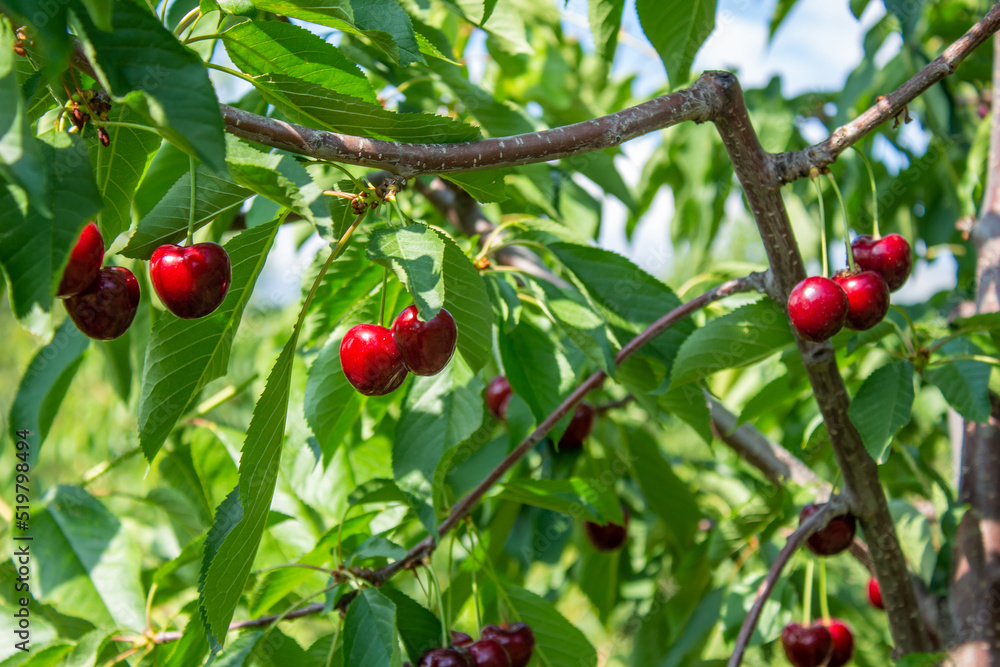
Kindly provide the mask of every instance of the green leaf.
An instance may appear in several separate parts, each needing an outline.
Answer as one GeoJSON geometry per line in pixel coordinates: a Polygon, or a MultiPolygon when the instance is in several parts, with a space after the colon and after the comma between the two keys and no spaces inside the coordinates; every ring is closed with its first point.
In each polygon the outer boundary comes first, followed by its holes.
{"type": "Polygon", "coordinates": [[[373,42],[400,64],[404,66],[415,63],[424,63],[409,16],[397,0],[352,0],[351,4],[353,9],[355,24],[373,42]]]}
{"type": "Polygon", "coordinates": [[[689,425],[706,443],[710,443],[714,438],[711,427],[711,415],[709,405],[702,389],[696,385],[686,384],[669,390],[660,397],[659,403],[665,410],[679,418],[689,425]]]}
{"type": "Polygon", "coordinates": [[[627,442],[630,466],[651,510],[664,522],[676,547],[681,549],[687,547],[693,537],[702,514],[697,502],[689,488],[674,472],[669,462],[665,459],[657,442],[645,430],[631,429],[628,433],[627,442]]]}
{"type": "MultiPolygon", "coordinates": [[[[526,402],[536,420],[540,422],[557,408],[574,388],[576,379],[572,365],[556,340],[526,317],[522,317],[517,327],[508,335],[498,337],[498,344],[505,374],[515,394],[526,402]]],[[[568,421],[567,416],[560,428],[553,429],[549,436],[556,440],[568,421]]]]}
{"type": "Polygon", "coordinates": [[[85,144],[78,136],[51,131],[42,136],[38,144],[43,165],[50,176],[49,188],[42,199],[31,198],[17,186],[7,183],[0,191],[0,264],[7,275],[10,287],[9,294],[14,315],[20,319],[25,318],[36,306],[47,312],[71,250],[84,226],[101,208],[101,197],[94,180],[85,144]],[[43,214],[44,208],[52,212],[51,218],[43,214]]]}
{"type": "Polygon", "coordinates": [[[465,360],[472,372],[477,372],[489,361],[492,345],[493,315],[484,281],[469,259],[452,238],[439,230],[435,229],[443,244],[444,306],[453,316],[458,330],[457,351],[465,360]]]}
{"type": "Polygon", "coordinates": [[[192,51],[186,48],[147,10],[131,2],[114,3],[112,19],[113,31],[100,31],[85,17],[79,16],[87,38],[82,40],[84,49],[95,68],[98,80],[116,100],[126,102],[135,110],[152,121],[167,139],[217,172],[225,172],[225,149],[222,120],[214,87],[200,58],[192,51]],[[143,96],[128,95],[134,91],[143,91],[143,96]]]}
{"type": "MultiPolygon", "coordinates": [[[[56,643],[45,646],[37,646],[32,642],[30,652],[17,652],[9,658],[0,662],[0,667],[56,667],[64,664],[65,658],[73,649],[72,645],[65,643],[56,643]]],[[[34,642],[34,636],[31,641],[34,642]]]]}
{"type": "Polygon", "coordinates": [[[396,606],[384,595],[372,587],[363,590],[348,608],[344,624],[344,642],[345,664],[355,667],[401,667],[402,659],[396,622],[396,606]]]}
{"type": "MultiPolygon", "coordinates": [[[[576,282],[600,305],[622,344],[667,313],[682,304],[670,288],[620,255],[603,249],[557,241],[547,246],[574,275],[576,282]]],[[[670,368],[681,344],[695,327],[690,319],[685,319],[672,327],[649,343],[645,349],[670,368]]]]}
{"type": "Polygon", "coordinates": [[[40,208],[40,213],[46,216],[51,215],[47,200],[48,176],[43,166],[40,151],[32,131],[18,83],[15,64],[15,54],[13,48],[15,37],[7,21],[0,24],[0,176],[21,188],[27,193],[28,199],[40,208]]]}
{"type": "Polygon", "coordinates": [[[247,230],[230,240],[225,246],[230,258],[232,269],[232,282],[225,300],[216,311],[207,317],[191,320],[180,319],[168,313],[162,314],[154,326],[147,345],[138,410],[139,439],[148,460],[152,461],[179,418],[196,402],[201,391],[208,382],[225,374],[235,333],[278,229],[276,222],[247,230]]]}
{"type": "MultiPolygon", "coordinates": [[[[104,202],[104,207],[98,215],[98,223],[106,239],[112,241],[131,226],[132,218],[131,213],[132,203],[138,185],[150,161],[163,141],[157,133],[116,125],[107,126],[110,143],[105,148],[96,140],[87,141],[91,159],[95,166],[97,184],[104,202]]],[[[115,105],[109,114],[110,121],[141,124],[138,115],[125,105],[115,105]]]]}
{"type": "Polygon", "coordinates": [[[546,280],[525,279],[540,298],[567,337],[586,354],[593,363],[610,375],[614,375],[616,367],[615,360],[616,343],[610,336],[606,322],[592,307],[585,297],[575,290],[562,288],[546,280]]]}
{"type": "Polygon", "coordinates": [[[433,613],[403,593],[393,588],[383,587],[380,592],[396,606],[398,632],[406,649],[408,657],[413,664],[417,664],[423,653],[430,649],[438,647],[441,641],[441,623],[433,613]]]}
{"type": "Polygon", "coordinates": [[[306,125],[353,135],[416,143],[442,143],[472,141],[481,137],[478,129],[459,120],[427,113],[398,113],[387,110],[375,103],[368,102],[336,92],[297,78],[278,73],[254,78],[252,82],[264,99],[277,107],[293,121],[306,125]]]}
{"type": "Polygon", "coordinates": [[[772,300],[765,298],[754,303],[743,306],[721,317],[711,320],[692,334],[681,346],[675,362],[672,378],[672,386],[676,387],[687,382],[699,381],[721,370],[745,366],[764,359],[795,342],[784,310],[772,300]]]}
{"type": "Polygon", "coordinates": [[[305,29],[289,23],[273,21],[246,21],[235,25],[222,33],[224,44],[231,59],[242,71],[253,76],[276,73],[299,79],[345,95],[373,103],[377,102],[376,93],[364,73],[336,47],[305,29]]]}
{"type": "Polygon", "coordinates": [[[66,318],[57,330],[52,340],[35,354],[22,376],[10,410],[9,422],[12,441],[18,441],[15,431],[26,430],[30,432],[32,463],[36,462],[43,444],[64,397],[89,345],[89,339],[77,330],[70,320],[66,318]]]}
{"type": "MultiPolygon", "coordinates": [[[[972,360],[948,361],[948,362],[928,368],[924,373],[924,378],[930,383],[937,386],[948,402],[963,418],[971,422],[986,423],[990,420],[991,408],[989,393],[989,384],[992,367],[988,363],[972,360]]],[[[981,350],[965,339],[956,339],[942,346],[941,351],[944,355],[981,354],[981,350]]]]}
{"type": "Polygon", "coordinates": [[[704,42],[715,27],[716,0],[637,0],[636,8],[644,32],[658,53],[666,68],[671,86],[675,88],[685,83],[689,77],[691,65],[704,42]]]}
{"type": "Polygon", "coordinates": [[[254,0],[253,4],[259,10],[306,21],[349,32],[357,33],[353,23],[354,18],[350,0],[254,0]]]}
{"type": "Polygon", "coordinates": [[[367,246],[367,258],[393,271],[413,298],[418,308],[421,319],[427,321],[435,317],[444,303],[445,286],[442,271],[444,244],[439,235],[432,228],[419,224],[413,224],[400,228],[385,228],[374,230],[367,246]]]}
{"type": "Polygon", "coordinates": [[[332,434],[346,432],[360,413],[362,406],[367,402],[367,398],[355,390],[344,375],[339,355],[340,345],[348,327],[341,327],[331,335],[309,370],[304,401],[304,412],[308,423],[313,433],[322,446],[327,444],[332,434]]]}
{"type": "Polygon", "coordinates": [[[450,174],[442,178],[455,184],[462,188],[478,202],[486,203],[501,202],[507,200],[503,170],[496,170],[492,171],[484,171],[455,174],[450,174]]]}
{"type": "Polygon", "coordinates": [[[604,524],[608,522],[622,524],[624,519],[617,493],[613,486],[609,486],[598,481],[578,478],[562,479],[514,479],[503,485],[500,497],[515,502],[567,514],[577,519],[604,524]]]}
{"type": "Polygon", "coordinates": [[[771,20],[769,30],[769,38],[773,39],[774,35],[791,10],[795,5],[798,0],[779,0],[777,5],[774,10],[771,20]]]}
{"type": "Polygon", "coordinates": [[[939,664],[948,657],[946,653],[915,653],[906,656],[895,663],[894,667],[932,667],[939,664]]]}
{"type": "MultiPolygon", "coordinates": [[[[142,218],[126,246],[121,252],[126,257],[148,260],[160,245],[180,242],[186,235],[189,217],[191,190],[191,173],[187,172],[176,181],[166,194],[147,215],[142,218]]],[[[254,192],[238,184],[229,175],[219,176],[203,166],[197,168],[195,175],[196,187],[194,229],[200,229],[221,214],[239,207],[254,192]]]]}
{"type": "Polygon", "coordinates": [[[536,641],[535,654],[539,663],[551,667],[596,667],[598,663],[597,652],[584,634],[564,617],[546,600],[526,590],[504,583],[503,592],[515,618],[532,628],[536,641]]]}
{"type": "Polygon", "coordinates": [[[867,450],[874,459],[881,463],[885,461],[893,436],[910,421],[914,395],[914,367],[909,361],[896,360],[876,370],[868,376],[854,397],[849,408],[848,415],[859,432],[867,450]]]}
{"type": "Polygon", "coordinates": [[[30,542],[13,543],[29,545],[32,561],[31,591],[36,600],[53,606],[61,613],[86,619],[100,626],[127,628],[138,631],[145,627],[144,597],[140,581],[142,555],[117,519],[98,501],[78,487],[58,486],[50,491],[43,500],[44,509],[32,513],[30,534],[34,539],[30,542]]]}
{"type": "Polygon", "coordinates": [[[297,342],[297,334],[293,334],[282,350],[271,371],[262,394],[256,404],[242,449],[237,488],[220,507],[206,543],[199,598],[203,618],[213,647],[221,646],[225,640],[228,628],[240,599],[260,544],[275,488],[284,436],[294,355],[297,342]]]}
{"type": "Polygon", "coordinates": [[[589,10],[588,14],[591,31],[594,37],[596,56],[610,63],[614,56],[618,41],[624,5],[624,0],[589,0],[589,10]]]}
{"type": "Polygon", "coordinates": [[[435,471],[439,461],[446,451],[467,439],[482,424],[483,414],[482,392],[485,385],[481,379],[474,375],[461,358],[454,358],[437,376],[415,377],[404,401],[393,444],[393,473],[398,486],[416,501],[419,515],[431,534],[435,533],[436,524],[432,507],[435,486],[439,486],[444,480],[435,480],[435,471]]]}
{"type": "Polygon", "coordinates": [[[234,137],[227,135],[227,164],[234,179],[239,184],[276,203],[282,208],[289,209],[314,225],[322,238],[333,241],[335,235],[330,209],[322,190],[297,160],[288,154],[276,153],[265,153],[234,137]]]}

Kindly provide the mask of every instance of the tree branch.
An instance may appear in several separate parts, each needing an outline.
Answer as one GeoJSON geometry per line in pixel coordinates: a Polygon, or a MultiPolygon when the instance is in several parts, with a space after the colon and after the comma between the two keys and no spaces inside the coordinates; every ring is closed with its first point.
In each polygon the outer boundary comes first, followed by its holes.
{"type": "MultiPolygon", "coordinates": [[[[458,525],[477,505],[489,489],[529,451],[536,446],[559,421],[573,410],[588,393],[601,385],[607,376],[603,371],[597,371],[579,386],[483,480],[453,507],[449,515],[438,527],[438,535],[443,536],[458,525]]],[[[740,292],[764,289],[765,274],[755,273],[744,278],[728,281],[672,310],[651,325],[622,348],[616,356],[615,363],[619,365],[646,344],[671,327],[710,303],[740,292]]],[[[369,579],[374,585],[380,585],[402,570],[413,567],[436,549],[436,541],[433,536],[429,536],[408,551],[405,557],[373,572],[369,579]]]]}
{"type": "Polygon", "coordinates": [[[848,509],[847,503],[838,498],[833,498],[790,535],[785,545],[776,558],[757,593],[756,599],[742,625],[732,654],[726,667],[739,667],[749,642],[758,623],[763,607],[773,590],[784,568],[795,552],[813,533],[823,529],[832,518],[845,513],[848,509]]]}

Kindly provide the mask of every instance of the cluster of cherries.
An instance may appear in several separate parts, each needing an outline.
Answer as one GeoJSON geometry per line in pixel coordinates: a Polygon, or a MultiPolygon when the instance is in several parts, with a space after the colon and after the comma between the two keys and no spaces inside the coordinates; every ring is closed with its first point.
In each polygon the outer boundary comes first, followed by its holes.
{"type": "MultiPolygon", "coordinates": [[[[809,626],[792,623],[785,627],[780,637],[787,659],[796,667],[840,667],[848,663],[853,655],[854,639],[850,629],[842,620],[832,618],[820,620],[809,626]]],[[[807,548],[815,554],[823,557],[836,555],[848,549],[854,539],[856,530],[856,519],[851,513],[832,518],[826,527],[810,536],[806,543],[807,548]]],[[[820,505],[808,504],[800,511],[800,525],[821,509],[820,505]]]]}
{"type": "MultiPolygon", "coordinates": [[[[63,299],[68,314],[79,330],[89,337],[101,340],[112,340],[124,334],[134,319],[140,300],[140,290],[136,277],[126,268],[114,266],[101,268],[105,249],[103,239],[97,226],[92,221],[83,229],[71,253],[56,295],[63,299]]],[[[153,253],[150,265],[151,282],[165,307],[180,318],[189,319],[202,317],[214,311],[224,300],[232,278],[228,253],[216,243],[202,243],[184,247],[163,244],[153,253]]]]}
{"type": "Polygon", "coordinates": [[[869,329],[882,321],[888,311],[891,292],[895,291],[906,282],[912,267],[912,256],[910,244],[899,234],[891,234],[879,239],[866,235],[858,236],[850,246],[857,270],[853,271],[849,269],[839,272],[831,279],[820,276],[809,277],[798,284],[790,293],[787,306],[792,324],[802,338],[814,342],[820,342],[828,339],[845,327],[859,331],[869,329]]]}
{"type": "Polygon", "coordinates": [[[451,639],[452,647],[431,649],[422,655],[417,667],[526,667],[530,661],[535,647],[535,637],[530,627],[522,622],[509,625],[488,625],[483,627],[480,639],[475,641],[467,634],[451,630],[451,639]]]}
{"type": "Polygon", "coordinates": [[[436,316],[425,322],[419,319],[417,306],[411,305],[398,315],[390,328],[374,324],[360,324],[351,328],[342,339],[340,350],[341,365],[346,378],[357,391],[368,396],[381,396],[396,390],[404,381],[408,373],[423,376],[432,376],[443,370],[453,356],[457,342],[457,327],[453,316],[443,307],[436,316]]]}

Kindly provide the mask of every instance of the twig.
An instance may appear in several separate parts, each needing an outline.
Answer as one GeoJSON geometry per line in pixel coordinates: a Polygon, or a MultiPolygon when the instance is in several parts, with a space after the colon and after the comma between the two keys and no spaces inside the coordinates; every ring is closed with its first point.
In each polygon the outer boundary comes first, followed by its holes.
{"type": "Polygon", "coordinates": [[[741,627],[733,652],[726,667],[739,667],[747,647],[759,620],[763,607],[773,590],[785,566],[795,552],[809,536],[825,527],[831,519],[846,512],[848,508],[846,502],[839,498],[833,498],[791,534],[769,570],[752,606],[741,627]]]}
{"type": "MultiPolygon", "coordinates": [[[[585,381],[502,461],[480,484],[455,505],[449,515],[438,527],[438,536],[444,536],[472,511],[489,489],[549,432],[563,417],[570,413],[587,394],[601,385],[607,376],[603,371],[597,371],[585,381]]],[[[615,361],[618,366],[643,346],[672,326],[708,304],[736,293],[763,289],[766,274],[756,273],[746,277],[729,281],[689,301],[663,316],[623,347],[616,357],[615,361]]],[[[378,586],[400,571],[412,567],[432,552],[437,544],[433,536],[429,536],[408,551],[405,557],[373,572],[370,581],[378,586]]]]}

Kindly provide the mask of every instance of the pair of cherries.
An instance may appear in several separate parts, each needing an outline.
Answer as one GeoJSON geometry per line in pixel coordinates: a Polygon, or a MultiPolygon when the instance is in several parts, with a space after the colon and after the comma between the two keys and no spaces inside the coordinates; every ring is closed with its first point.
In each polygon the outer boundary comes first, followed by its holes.
{"type": "Polygon", "coordinates": [[[419,320],[417,306],[412,305],[402,311],[389,328],[374,324],[359,324],[350,329],[341,341],[340,360],[345,377],[358,392],[368,396],[380,396],[392,392],[402,384],[409,372],[422,376],[432,376],[443,370],[453,356],[457,342],[457,324],[447,309],[441,308],[437,315],[426,322],[419,320]]]}
{"type": "Polygon", "coordinates": [[[844,622],[838,619],[829,619],[816,622],[809,627],[794,623],[785,627],[781,636],[782,645],[789,662],[796,667],[841,667],[850,661],[854,650],[854,640],[852,632],[844,622]]]}
{"type": "MultiPolygon", "coordinates": [[[[140,300],[140,288],[133,273],[124,267],[101,267],[105,250],[103,239],[97,226],[92,222],[84,228],[72,250],[57,292],[58,297],[66,299],[64,304],[71,319],[80,331],[89,337],[101,340],[112,340],[124,334],[134,319],[140,300]]],[[[185,247],[164,244],[153,253],[150,266],[151,281],[162,302],[173,313],[183,319],[200,318],[213,312],[224,300],[231,280],[231,269],[228,255],[222,247],[213,243],[203,243],[185,247]]]]}
{"type": "MultiPolygon", "coordinates": [[[[592,431],[596,414],[592,406],[581,402],[576,408],[570,422],[559,441],[558,446],[558,451],[573,450],[582,449],[584,441],[592,431]]],[[[508,380],[503,376],[496,376],[488,384],[485,391],[485,402],[488,409],[498,421],[506,421],[506,412],[513,393],[508,380]]]]}
{"type": "Polygon", "coordinates": [[[137,311],[140,298],[140,289],[134,274],[124,267],[102,267],[105,248],[103,238],[96,224],[92,222],[85,226],[70,253],[70,258],[61,279],[56,296],[65,300],[64,305],[69,316],[79,330],[89,337],[102,340],[112,340],[124,334],[131,324],[137,311]]]}
{"type": "Polygon", "coordinates": [[[452,647],[433,649],[424,653],[419,662],[417,667],[526,667],[530,661],[534,650],[535,638],[530,627],[522,623],[516,623],[508,626],[486,625],[482,630],[480,639],[476,642],[467,634],[451,630],[452,647]]]}
{"type": "Polygon", "coordinates": [[[876,240],[869,235],[858,236],[850,246],[858,271],[841,271],[831,279],[820,276],[809,277],[798,284],[790,293],[787,306],[792,323],[800,337],[813,342],[821,342],[830,338],[844,327],[859,331],[869,329],[882,321],[888,311],[890,295],[906,282],[912,267],[912,255],[909,243],[899,234],[891,234],[876,240]]]}

